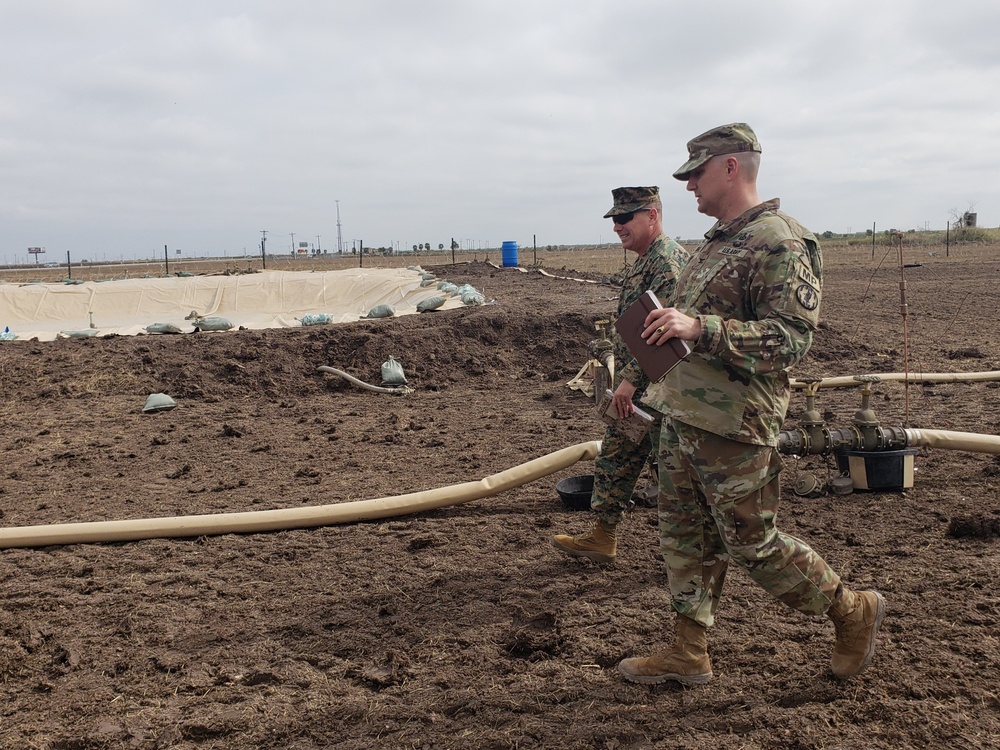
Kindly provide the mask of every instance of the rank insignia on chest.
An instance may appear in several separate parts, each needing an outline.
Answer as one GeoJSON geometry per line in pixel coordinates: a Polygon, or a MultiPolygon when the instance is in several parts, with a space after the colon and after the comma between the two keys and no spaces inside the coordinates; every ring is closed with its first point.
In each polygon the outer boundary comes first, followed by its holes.
{"type": "Polygon", "coordinates": [[[803,283],[798,286],[796,290],[796,297],[804,309],[812,311],[818,307],[819,303],[819,294],[817,290],[808,284],[803,283]]]}

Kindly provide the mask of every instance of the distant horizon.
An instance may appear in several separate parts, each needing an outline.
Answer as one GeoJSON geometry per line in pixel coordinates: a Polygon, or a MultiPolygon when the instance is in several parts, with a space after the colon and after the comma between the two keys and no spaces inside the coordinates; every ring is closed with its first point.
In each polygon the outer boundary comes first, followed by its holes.
{"type": "MultiPolygon", "coordinates": [[[[925,238],[935,238],[944,243],[950,233],[952,243],[959,244],[965,242],[1000,242],[1000,228],[975,226],[970,230],[986,236],[973,239],[962,239],[959,234],[962,230],[954,228],[898,230],[894,228],[880,229],[876,227],[874,231],[870,228],[855,232],[833,232],[831,237],[824,238],[822,233],[814,232],[821,242],[851,239],[868,239],[873,236],[883,244],[890,244],[889,233],[925,238]]],[[[71,256],[69,260],[71,266],[139,263],[150,264],[164,264],[163,253],[140,256],[137,251],[131,255],[108,258],[106,253],[85,255],[78,258],[71,256]]],[[[261,252],[231,253],[224,251],[218,254],[208,253],[189,255],[168,247],[167,263],[193,262],[201,260],[226,260],[260,259],[261,252]]],[[[12,262],[5,256],[0,268],[47,268],[64,267],[68,264],[65,256],[57,260],[47,250],[36,259],[26,253],[12,262]]],[[[312,258],[326,256],[358,256],[355,248],[345,249],[342,253],[324,247],[318,252],[294,253],[290,249],[282,251],[267,250],[266,257],[270,259],[312,258]]],[[[533,246],[518,243],[518,249],[532,251],[567,250],[591,248],[621,248],[616,239],[596,243],[550,244],[533,246]]],[[[392,256],[442,255],[450,253],[448,246],[413,250],[413,245],[401,244],[398,252],[393,248],[392,256]]],[[[464,254],[493,252],[500,253],[502,243],[487,246],[480,244],[468,247],[458,247],[456,251],[464,254]]],[[[378,251],[389,247],[364,245],[365,254],[376,257],[380,255],[378,251]]],[[[676,241],[689,246],[701,242],[701,237],[684,238],[674,237],[676,241]]]]}
{"type": "MultiPolygon", "coordinates": [[[[141,250],[119,251],[111,259],[105,251],[82,251],[71,256],[71,262],[123,262],[127,260],[155,260],[162,257],[162,251],[153,250],[151,255],[140,255],[141,250]]],[[[231,251],[227,248],[217,251],[200,251],[188,256],[182,247],[179,256],[176,248],[168,246],[171,259],[198,258],[240,258],[261,256],[259,241],[254,250],[231,251]]],[[[534,246],[530,240],[526,243],[516,240],[495,241],[472,238],[454,238],[462,252],[478,252],[500,249],[504,241],[516,241],[521,248],[534,246]]],[[[547,248],[602,247],[618,245],[617,237],[610,229],[593,242],[537,243],[537,249],[547,248]]],[[[879,235],[888,232],[919,235],[960,231],[949,222],[939,228],[931,228],[928,221],[925,227],[914,228],[881,227],[874,221],[874,234],[879,235]]],[[[22,252],[0,253],[0,265],[7,266],[35,265],[27,245],[22,252]]],[[[856,231],[851,225],[849,231],[811,230],[818,238],[831,231],[834,238],[863,237],[872,236],[873,230],[871,226],[856,231]]],[[[392,245],[374,245],[364,242],[364,249],[368,251],[391,247],[396,254],[412,254],[414,245],[427,244],[423,242],[411,243],[393,241],[392,245]]],[[[45,265],[56,252],[64,256],[55,262],[65,266],[65,250],[54,250],[37,244],[35,247],[45,247],[37,265],[45,265]]],[[[287,249],[273,250],[273,239],[269,235],[267,255],[277,257],[299,256],[289,243],[287,249]]],[[[704,235],[684,237],[665,231],[667,235],[684,244],[699,243],[704,235]]],[[[353,239],[345,243],[344,255],[351,254],[361,240],[353,239]]],[[[436,245],[444,245],[443,251],[448,251],[450,238],[438,243],[431,242],[432,252],[441,252],[436,245]]],[[[337,250],[321,245],[321,254],[337,254],[337,250]]],[[[987,231],[1000,228],[980,225],[971,229],[987,231]]],[[[301,256],[311,256],[316,244],[309,242],[309,251],[301,256]]],[[[707,219],[706,230],[711,226],[712,219],[707,219]]]]}

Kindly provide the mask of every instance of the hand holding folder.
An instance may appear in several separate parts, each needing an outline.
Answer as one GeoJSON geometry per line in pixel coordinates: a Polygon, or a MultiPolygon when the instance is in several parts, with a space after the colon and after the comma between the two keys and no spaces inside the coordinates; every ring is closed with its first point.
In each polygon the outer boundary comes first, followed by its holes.
{"type": "Polygon", "coordinates": [[[641,335],[645,328],[645,319],[651,311],[664,308],[652,291],[646,291],[636,302],[629,306],[614,323],[616,329],[629,350],[651,382],[656,382],[687,357],[691,350],[690,342],[677,338],[672,338],[663,343],[650,344],[641,335]]]}

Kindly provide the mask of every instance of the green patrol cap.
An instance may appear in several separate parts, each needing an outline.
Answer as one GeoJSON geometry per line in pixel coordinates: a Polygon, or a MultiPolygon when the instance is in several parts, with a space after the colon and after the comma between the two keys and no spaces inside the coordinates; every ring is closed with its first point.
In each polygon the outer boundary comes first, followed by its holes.
{"type": "Polygon", "coordinates": [[[689,141],[687,145],[689,160],[672,174],[678,180],[686,181],[692,172],[700,167],[713,157],[719,155],[746,152],[761,152],[761,147],[754,132],[747,123],[732,123],[711,129],[689,141]]]}
{"type": "Polygon", "coordinates": [[[649,186],[645,187],[620,187],[612,190],[614,206],[603,216],[605,218],[637,211],[641,209],[653,206],[660,200],[657,186],[649,186]]]}

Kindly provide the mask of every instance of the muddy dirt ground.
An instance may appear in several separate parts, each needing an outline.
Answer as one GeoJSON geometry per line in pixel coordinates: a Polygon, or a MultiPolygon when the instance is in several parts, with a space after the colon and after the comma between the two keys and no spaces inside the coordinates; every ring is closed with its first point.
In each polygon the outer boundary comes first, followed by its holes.
{"type": "MultiPolygon", "coordinates": [[[[873,665],[863,676],[841,683],[828,674],[833,626],[784,609],[734,570],[710,645],[716,678],[703,688],[639,687],[622,681],[615,664],[669,643],[673,626],[656,539],[655,510],[637,506],[623,524],[618,562],[604,566],[560,556],[549,543],[553,534],[587,529],[589,513],[566,509],[553,487],[559,478],[592,471],[588,461],[497,496],[415,515],[301,530],[0,550],[0,747],[72,750],[106,748],[273,749],[366,748],[684,748],[688,750],[882,748],[990,748],[1000,742],[999,461],[990,454],[924,448],[918,455],[913,489],[806,498],[791,492],[798,475],[832,476],[830,458],[787,459],[780,524],[809,541],[855,586],[882,590],[890,607],[873,665]]],[[[565,386],[586,360],[595,320],[609,316],[617,290],[578,258],[547,270],[599,281],[584,283],[477,263],[433,266],[440,278],[481,288],[494,305],[332,327],[1,344],[0,524],[5,527],[293,508],[376,498],[475,480],[602,434],[589,398],[565,386]],[[405,397],[370,393],[315,368],[334,366],[373,384],[389,354],[399,359],[415,392],[405,397]],[[153,392],[169,393],[180,405],[170,412],[142,414],[145,398],[153,392]]],[[[828,251],[823,324],[812,353],[794,375],[999,370],[1000,249],[915,253],[902,271],[892,255],[848,248],[828,251]],[[904,339],[898,287],[904,273],[909,302],[904,339]]],[[[1000,382],[924,385],[878,384],[871,404],[884,424],[1000,434],[1000,382]]],[[[820,392],[817,406],[834,426],[848,425],[861,397],[847,390],[820,392]]],[[[788,417],[792,426],[805,403],[797,395],[788,417]]]]}

